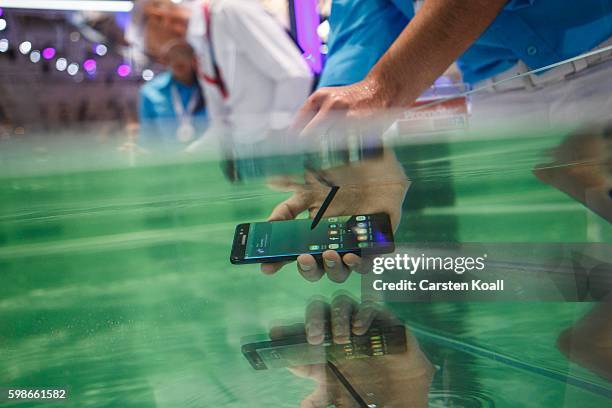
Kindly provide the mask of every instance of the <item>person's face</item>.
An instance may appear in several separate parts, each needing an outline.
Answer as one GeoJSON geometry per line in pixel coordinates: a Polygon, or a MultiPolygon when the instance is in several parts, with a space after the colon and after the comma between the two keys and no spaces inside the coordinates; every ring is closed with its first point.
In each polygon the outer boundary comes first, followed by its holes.
{"type": "Polygon", "coordinates": [[[144,43],[145,51],[152,57],[158,59],[161,57],[161,52],[170,42],[178,40],[183,40],[186,36],[187,27],[189,18],[189,10],[183,7],[174,5],[151,5],[145,9],[146,22],[144,29],[144,43]]]}
{"type": "Polygon", "coordinates": [[[190,81],[193,77],[194,73],[194,58],[187,55],[181,55],[173,58],[169,61],[169,66],[172,72],[173,77],[184,82],[190,81]]]}

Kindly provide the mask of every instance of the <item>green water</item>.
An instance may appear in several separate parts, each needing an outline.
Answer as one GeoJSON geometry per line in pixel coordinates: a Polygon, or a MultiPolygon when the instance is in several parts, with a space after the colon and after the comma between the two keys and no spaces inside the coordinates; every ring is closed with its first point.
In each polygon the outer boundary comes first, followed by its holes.
{"type": "MultiPolygon", "coordinates": [[[[265,219],[274,206],[290,195],[269,189],[263,180],[231,185],[223,176],[217,159],[168,160],[164,162],[130,158],[107,147],[97,152],[75,149],[56,158],[50,141],[34,145],[6,143],[0,168],[0,255],[0,387],[69,387],[69,398],[61,407],[295,407],[313,389],[312,381],[294,376],[285,370],[254,371],[239,351],[242,336],[264,333],[274,324],[303,322],[305,307],[314,294],[330,297],[340,288],[360,297],[360,276],[353,275],[342,286],[325,279],[313,284],[303,280],[291,266],[272,276],[262,275],[256,265],[231,266],[227,258],[235,224],[265,219]]],[[[612,385],[588,370],[568,361],[555,347],[556,337],[593,307],[591,303],[477,302],[393,304],[391,308],[411,326],[436,371],[430,395],[430,406],[491,406],[608,407],[612,385]],[[492,353],[502,355],[507,360],[491,358],[492,353]]],[[[438,241],[482,242],[612,242],[609,224],[561,192],[538,181],[530,172],[545,150],[560,142],[562,133],[516,140],[510,135],[480,142],[468,141],[397,149],[397,154],[412,181],[397,236],[403,242],[438,241]]],[[[48,406],[52,404],[0,404],[4,406],[48,406]]]]}

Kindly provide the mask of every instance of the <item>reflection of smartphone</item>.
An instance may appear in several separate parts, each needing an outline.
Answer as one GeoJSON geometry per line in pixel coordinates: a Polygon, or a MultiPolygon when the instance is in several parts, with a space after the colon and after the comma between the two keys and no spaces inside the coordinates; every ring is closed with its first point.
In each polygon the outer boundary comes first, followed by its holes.
{"type": "Polygon", "coordinates": [[[350,344],[333,344],[331,333],[327,335],[321,345],[310,345],[307,341],[305,334],[285,337],[280,339],[248,343],[242,346],[242,351],[245,357],[256,370],[260,370],[310,364],[323,364],[328,360],[355,359],[403,353],[407,350],[405,329],[403,325],[378,326],[374,324],[366,334],[360,336],[352,335],[350,344]]]}
{"type": "Polygon", "coordinates": [[[393,234],[389,216],[383,213],[378,214],[329,217],[321,220],[315,229],[311,230],[311,219],[305,219],[286,221],[241,224],[236,227],[230,261],[235,264],[250,263],[260,263],[295,260],[298,255],[308,253],[318,257],[326,250],[334,250],[341,254],[351,252],[359,255],[366,254],[378,254],[394,252],[393,234]]]}
{"type": "Polygon", "coordinates": [[[349,165],[357,162],[382,157],[383,151],[380,134],[353,134],[342,137],[326,136],[321,138],[316,142],[309,141],[305,146],[296,146],[295,135],[284,132],[269,136],[255,145],[249,146],[249,151],[244,151],[227,158],[225,169],[226,176],[232,181],[247,181],[273,175],[303,175],[305,169],[316,171],[349,165]]]}

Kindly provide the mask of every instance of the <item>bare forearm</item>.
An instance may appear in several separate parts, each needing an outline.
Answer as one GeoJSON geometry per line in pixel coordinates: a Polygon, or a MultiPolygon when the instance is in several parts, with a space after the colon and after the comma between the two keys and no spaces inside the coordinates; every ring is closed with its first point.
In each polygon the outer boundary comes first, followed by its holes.
{"type": "Polygon", "coordinates": [[[398,38],[369,73],[367,78],[383,96],[386,105],[395,106],[411,103],[438,77],[473,43],[495,18],[507,0],[426,0],[423,6],[398,38]]]}

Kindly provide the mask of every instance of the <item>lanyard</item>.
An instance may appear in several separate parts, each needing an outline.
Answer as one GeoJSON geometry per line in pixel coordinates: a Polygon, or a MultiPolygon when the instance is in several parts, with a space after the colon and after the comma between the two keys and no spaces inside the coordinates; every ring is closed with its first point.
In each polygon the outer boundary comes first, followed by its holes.
{"type": "Polygon", "coordinates": [[[200,73],[205,82],[217,86],[224,100],[228,98],[228,93],[226,85],[223,79],[219,68],[216,61],[212,38],[210,3],[208,0],[203,3],[203,11],[205,22],[205,35],[208,45],[214,76],[210,76],[201,70],[200,73]]]}
{"type": "Polygon", "coordinates": [[[174,112],[181,122],[191,121],[191,117],[193,114],[197,106],[199,97],[198,92],[194,89],[188,102],[186,109],[183,105],[179,92],[176,85],[171,85],[171,93],[174,112]]]}
{"type": "Polygon", "coordinates": [[[195,129],[192,122],[192,116],[197,106],[199,99],[199,93],[194,89],[192,93],[186,109],[184,107],[178,90],[176,86],[172,84],[171,91],[172,101],[175,113],[179,121],[179,125],[176,131],[176,137],[181,142],[186,143],[192,140],[196,133],[195,129]]]}

